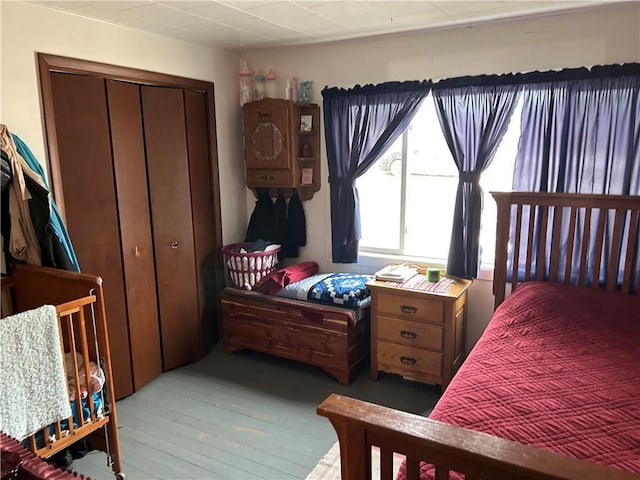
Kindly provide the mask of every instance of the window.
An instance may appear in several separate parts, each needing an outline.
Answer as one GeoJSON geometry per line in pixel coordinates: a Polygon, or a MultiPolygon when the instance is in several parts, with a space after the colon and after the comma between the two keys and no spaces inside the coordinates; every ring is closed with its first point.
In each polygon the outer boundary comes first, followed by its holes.
{"type": "MultiPolygon", "coordinates": [[[[431,263],[446,264],[448,254],[458,177],[458,172],[441,130],[432,96],[428,96],[405,132],[365,174],[358,178],[356,183],[359,193],[362,235],[360,242],[360,251],[412,258],[431,263]]],[[[484,203],[481,232],[481,263],[493,267],[494,255],[496,212],[495,203],[489,191],[511,191],[513,170],[520,130],[521,100],[515,109],[507,132],[491,164],[481,177],[481,183],[484,193],[484,203]]]]}

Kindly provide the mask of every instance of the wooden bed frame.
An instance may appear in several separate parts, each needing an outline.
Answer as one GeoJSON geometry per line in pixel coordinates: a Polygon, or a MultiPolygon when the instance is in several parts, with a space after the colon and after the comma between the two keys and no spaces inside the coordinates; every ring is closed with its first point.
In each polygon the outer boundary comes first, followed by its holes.
{"type": "MultiPolygon", "coordinates": [[[[498,209],[495,265],[493,289],[496,307],[503,301],[509,290],[516,290],[519,280],[517,274],[507,283],[508,257],[515,258],[512,264],[525,264],[525,280],[533,280],[572,283],[585,288],[602,288],[630,294],[635,283],[636,295],[640,295],[640,272],[634,269],[634,261],[640,254],[639,237],[640,196],[579,195],[575,194],[515,193],[493,193],[498,209]],[[588,251],[586,246],[572,257],[581,259],[562,265],[557,254],[545,259],[544,246],[550,237],[553,253],[561,243],[566,242],[567,251],[573,253],[576,235],[584,238],[589,231],[596,231],[595,251],[602,253],[600,263],[592,268],[590,277],[587,265],[588,251]],[[570,231],[561,237],[559,227],[562,215],[569,215],[570,231]],[[622,248],[603,248],[606,228],[611,229],[614,244],[622,248]],[[534,243],[535,232],[540,233],[540,248],[536,250],[534,243]],[[570,281],[567,271],[578,271],[577,279],[570,281]],[[599,282],[600,272],[605,272],[606,282],[599,282]],[[514,249],[509,249],[510,237],[514,239],[514,249]],[[585,222],[575,221],[584,214],[585,222]],[[527,215],[535,209],[536,215],[527,215]]],[[[450,471],[464,473],[466,479],[539,479],[612,480],[639,479],[638,474],[588,462],[407,413],[334,394],[318,405],[318,414],[327,417],[335,428],[340,444],[342,480],[362,480],[371,478],[371,446],[380,447],[380,471],[382,480],[393,480],[393,452],[407,456],[407,480],[418,480],[420,460],[436,465],[436,480],[448,480],[450,471]]]]}
{"type": "Polygon", "coordinates": [[[93,448],[107,453],[107,461],[117,479],[124,480],[124,474],[121,470],[120,452],[116,410],[102,281],[101,277],[50,268],[18,264],[11,277],[2,277],[2,316],[28,310],[45,305],[54,305],[56,309],[62,351],[71,353],[71,366],[65,366],[66,374],[72,378],[75,386],[75,399],[81,399],[80,384],[90,385],[88,373],[79,366],[79,354],[101,366],[106,378],[101,394],[103,415],[99,416],[91,395],[87,395],[90,417],[84,420],[83,415],[77,415],[76,423],[69,417],[64,430],[60,420],[25,438],[29,450],[39,457],[48,458],[82,439],[86,439],[93,448]],[[50,435],[49,428],[53,429],[55,435],[50,435]],[[85,372],[81,382],[81,371],[85,372]]]}

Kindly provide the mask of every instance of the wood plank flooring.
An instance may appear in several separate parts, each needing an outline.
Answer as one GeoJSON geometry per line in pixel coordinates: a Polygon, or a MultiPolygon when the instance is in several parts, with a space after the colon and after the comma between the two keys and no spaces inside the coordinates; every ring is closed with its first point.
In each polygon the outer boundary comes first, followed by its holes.
{"type": "MultiPolygon", "coordinates": [[[[412,382],[393,375],[380,374],[379,381],[370,381],[368,368],[363,368],[349,387],[339,385],[335,379],[321,369],[249,351],[242,351],[226,356],[218,344],[213,352],[201,361],[163,374],[141,390],[117,403],[123,469],[127,480],[160,479],[244,479],[303,480],[337,439],[335,432],[327,419],[316,414],[316,407],[328,394],[335,392],[418,414],[428,414],[440,396],[439,387],[412,382]]],[[[71,468],[99,480],[113,478],[103,452],[91,452],[85,458],[75,461],[71,468]]]]}

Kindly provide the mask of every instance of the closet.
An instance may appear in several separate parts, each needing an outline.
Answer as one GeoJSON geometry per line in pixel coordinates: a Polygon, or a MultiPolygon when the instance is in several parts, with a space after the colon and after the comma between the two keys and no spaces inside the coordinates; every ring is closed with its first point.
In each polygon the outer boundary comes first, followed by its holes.
{"type": "Polygon", "coordinates": [[[221,232],[212,84],[206,82],[39,54],[41,82],[54,193],[63,213],[82,271],[103,277],[116,397],[121,398],[139,389],[162,372],[197,360],[210,350],[217,337],[217,309],[206,308],[205,301],[212,294],[204,289],[204,263],[214,261],[214,270],[222,270],[218,253],[221,246],[221,232]]]}

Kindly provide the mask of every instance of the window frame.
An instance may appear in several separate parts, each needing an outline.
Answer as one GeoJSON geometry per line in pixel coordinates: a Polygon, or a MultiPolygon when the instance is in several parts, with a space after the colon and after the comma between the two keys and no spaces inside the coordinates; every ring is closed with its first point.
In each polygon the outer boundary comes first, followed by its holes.
{"type": "MultiPolygon", "coordinates": [[[[402,156],[400,207],[399,248],[395,249],[363,246],[359,246],[359,263],[376,268],[380,268],[391,263],[413,263],[445,269],[449,259],[436,257],[418,256],[405,253],[406,215],[408,194],[407,189],[408,166],[409,132],[411,125],[401,134],[402,146],[401,150],[402,156]]],[[[481,261],[477,278],[490,280],[493,276],[495,245],[491,245],[493,249],[491,261],[481,261]]],[[[511,118],[508,132],[502,140],[501,145],[503,145],[509,133],[514,134],[511,130],[514,126],[512,122],[517,121],[517,135],[519,139],[522,107],[522,96],[518,102],[511,118]]],[[[483,189],[483,196],[485,200],[489,193],[496,189],[483,189]]],[[[433,97],[430,92],[424,101],[433,103],[433,97]]],[[[449,175],[434,174],[428,176],[450,178],[449,175]]],[[[374,168],[380,162],[384,155],[371,167],[374,168]]],[[[515,151],[512,160],[515,162],[515,151]]],[[[488,247],[488,245],[481,244],[481,246],[488,247]]],[[[452,213],[455,208],[452,204],[452,213]]],[[[496,219],[492,218],[494,225],[496,219]]],[[[458,174],[453,178],[458,179],[458,174]]],[[[511,189],[510,183],[507,189],[511,189]]],[[[452,234],[448,230],[447,235],[452,234]]],[[[494,166],[490,165],[489,170],[494,166]]]]}

